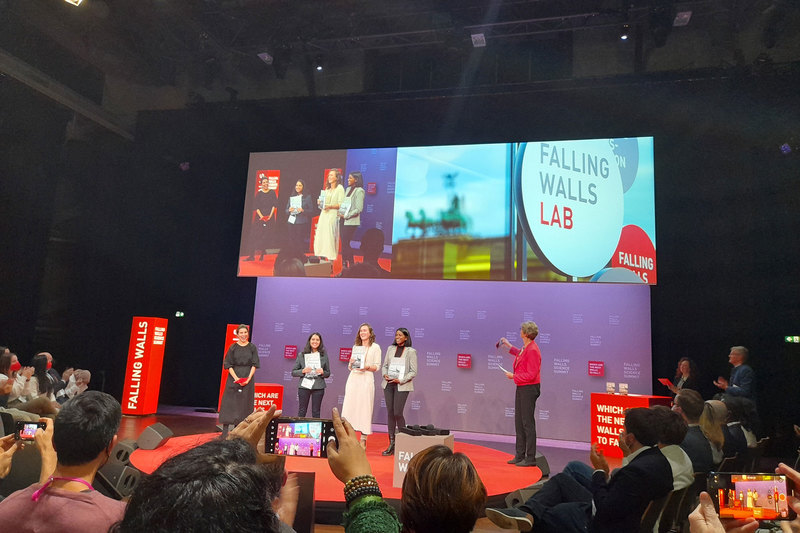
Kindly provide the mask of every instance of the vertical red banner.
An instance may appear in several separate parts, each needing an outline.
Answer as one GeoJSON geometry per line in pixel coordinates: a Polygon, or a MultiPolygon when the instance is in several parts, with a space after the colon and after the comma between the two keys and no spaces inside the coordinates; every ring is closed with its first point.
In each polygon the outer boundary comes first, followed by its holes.
{"type": "Polygon", "coordinates": [[[153,317],[133,317],[125,379],[123,390],[122,413],[126,415],[146,415],[153,414],[157,411],[168,319],[153,317]]]}
{"type": "MultiPolygon", "coordinates": [[[[238,341],[237,333],[236,331],[240,324],[227,324],[226,331],[226,338],[224,347],[222,360],[224,366],[224,359],[230,346],[234,343],[238,341]]],[[[221,378],[218,401],[217,412],[221,405],[221,401],[224,391],[225,383],[229,372],[223,366],[221,374],[221,378]]]]}

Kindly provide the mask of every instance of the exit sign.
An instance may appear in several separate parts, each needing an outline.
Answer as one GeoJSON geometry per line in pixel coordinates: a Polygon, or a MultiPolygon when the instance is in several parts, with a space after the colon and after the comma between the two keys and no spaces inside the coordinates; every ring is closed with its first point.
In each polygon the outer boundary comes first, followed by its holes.
{"type": "Polygon", "coordinates": [[[796,335],[794,336],[785,336],[785,342],[787,343],[791,343],[800,344],[800,335],[796,335]]]}

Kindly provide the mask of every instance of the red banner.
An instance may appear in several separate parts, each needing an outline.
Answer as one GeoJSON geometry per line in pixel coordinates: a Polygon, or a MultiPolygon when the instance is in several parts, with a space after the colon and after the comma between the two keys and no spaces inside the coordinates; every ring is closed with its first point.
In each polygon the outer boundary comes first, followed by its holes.
{"type": "MultiPolygon", "coordinates": [[[[232,344],[238,341],[238,337],[236,331],[240,324],[228,324],[226,328],[226,336],[225,347],[223,351],[223,365],[225,356],[228,350],[232,344]]],[[[220,385],[217,410],[218,412],[221,405],[221,400],[224,392],[225,384],[228,374],[228,370],[223,366],[220,385]]]]}
{"type": "Polygon", "coordinates": [[[153,317],[133,317],[125,379],[123,390],[122,413],[126,415],[146,415],[153,414],[157,411],[168,319],[153,317]]]}
{"type": "Polygon", "coordinates": [[[622,452],[619,446],[618,438],[620,433],[624,428],[625,411],[630,408],[639,407],[649,407],[653,405],[670,405],[671,397],[643,395],[626,395],[591,393],[591,443],[597,443],[606,457],[622,457],[622,452]]]}
{"type": "Polygon", "coordinates": [[[282,385],[270,383],[255,383],[255,389],[254,410],[261,408],[267,410],[272,404],[276,405],[277,409],[282,409],[283,391],[284,389],[282,385]]]}

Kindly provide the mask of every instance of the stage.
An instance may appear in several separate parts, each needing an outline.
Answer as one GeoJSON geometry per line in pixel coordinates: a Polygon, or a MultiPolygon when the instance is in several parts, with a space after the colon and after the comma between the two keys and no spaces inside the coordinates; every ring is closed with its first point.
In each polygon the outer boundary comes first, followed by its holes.
{"type": "MultiPolygon", "coordinates": [[[[505,498],[511,492],[531,485],[542,479],[541,471],[536,467],[519,467],[507,464],[513,453],[513,436],[455,432],[455,452],[462,452],[471,459],[486,487],[489,495],[488,507],[505,506],[505,498]]],[[[132,465],[148,474],[166,459],[219,436],[216,426],[216,414],[201,412],[185,407],[160,406],[158,414],[145,417],[124,417],[120,430],[120,438],[136,439],[144,428],[159,421],[174,431],[174,436],[156,450],[136,450],[131,457],[132,465]]],[[[325,459],[287,456],[286,469],[290,472],[314,473],[313,499],[315,506],[314,524],[339,524],[345,508],[341,483],[332,474],[325,459]]],[[[376,428],[384,428],[384,432],[370,435],[367,447],[368,458],[385,498],[399,510],[400,489],[392,486],[394,456],[381,456],[382,451],[389,445],[384,426],[376,424],[376,428]]],[[[545,455],[553,473],[560,471],[569,460],[577,459],[586,461],[588,457],[588,444],[540,439],[540,453],[545,455]]]]}

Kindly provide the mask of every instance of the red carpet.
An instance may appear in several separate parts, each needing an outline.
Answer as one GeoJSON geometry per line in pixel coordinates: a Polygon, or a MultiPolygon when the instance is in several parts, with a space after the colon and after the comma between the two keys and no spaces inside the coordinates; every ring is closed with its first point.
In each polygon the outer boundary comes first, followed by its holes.
{"type": "MultiPolygon", "coordinates": [[[[517,467],[505,463],[512,455],[478,445],[455,442],[455,451],[464,453],[471,459],[486,487],[489,497],[503,495],[523,487],[536,483],[541,477],[541,471],[536,467],[517,467]]],[[[288,456],[285,468],[290,471],[315,472],[315,501],[343,502],[342,483],[333,476],[325,459],[288,456]]],[[[151,472],[166,459],[217,437],[219,433],[172,437],[162,446],[155,450],[135,450],[131,456],[131,462],[140,470],[147,473],[151,472]]],[[[367,453],[373,472],[379,483],[384,496],[391,499],[400,499],[400,488],[392,488],[393,466],[393,457],[385,457],[380,454],[388,445],[388,438],[386,434],[380,433],[369,436],[367,453]]]]}

